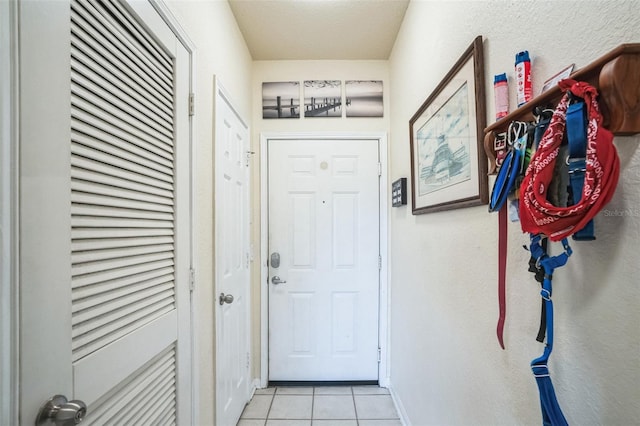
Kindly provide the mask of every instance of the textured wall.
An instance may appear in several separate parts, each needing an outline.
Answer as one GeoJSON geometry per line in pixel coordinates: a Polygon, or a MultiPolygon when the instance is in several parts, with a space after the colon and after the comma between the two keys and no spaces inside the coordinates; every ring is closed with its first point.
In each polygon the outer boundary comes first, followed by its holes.
{"type": "MultiPolygon", "coordinates": [[[[497,316],[497,215],[482,207],[413,216],[410,207],[391,210],[391,382],[409,422],[414,425],[454,425],[541,424],[537,388],[528,363],[542,352],[543,346],[535,341],[539,316],[539,287],[527,271],[528,256],[521,246],[528,241],[518,224],[510,224],[507,278],[508,303],[505,333],[506,351],[500,349],[495,336],[497,316]]],[[[532,56],[534,93],[538,94],[544,80],[573,62],[579,69],[622,43],[640,42],[640,14],[637,1],[411,1],[390,60],[391,98],[392,105],[390,181],[411,174],[407,122],[477,34],[484,37],[488,123],[494,117],[492,75],[505,72],[513,79],[514,54],[527,48],[532,56]]],[[[640,299],[638,242],[640,235],[640,136],[615,138],[622,164],[621,180],[613,200],[596,218],[597,242],[573,244],[574,254],[567,265],[554,275],[554,298],[556,314],[556,340],[550,367],[560,403],[570,424],[637,425],[640,418],[640,299]]],[[[515,84],[510,80],[510,103],[515,106],[515,84]]]]}

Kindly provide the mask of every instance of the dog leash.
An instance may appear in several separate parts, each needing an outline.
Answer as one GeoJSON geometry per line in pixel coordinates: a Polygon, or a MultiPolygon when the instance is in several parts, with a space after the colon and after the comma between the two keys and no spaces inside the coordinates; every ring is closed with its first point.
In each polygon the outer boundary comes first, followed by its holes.
{"type": "Polygon", "coordinates": [[[553,349],[553,313],[552,290],[552,277],[555,269],[565,265],[573,252],[566,238],[561,241],[565,252],[555,256],[549,256],[541,243],[542,238],[539,234],[530,236],[530,250],[537,263],[545,271],[541,295],[545,307],[546,321],[546,344],[543,354],[531,362],[532,371],[537,383],[539,390],[543,420],[543,425],[564,426],[568,424],[558,402],[548,369],[548,361],[553,349]]]}
{"type": "Polygon", "coordinates": [[[521,173],[527,141],[527,124],[520,122],[512,122],[508,128],[509,149],[503,161],[493,186],[489,208],[490,212],[498,211],[498,292],[499,316],[496,331],[498,341],[502,349],[505,349],[504,338],[504,329],[506,318],[506,277],[508,224],[507,199],[510,192],[514,189],[517,176],[521,173]]]}

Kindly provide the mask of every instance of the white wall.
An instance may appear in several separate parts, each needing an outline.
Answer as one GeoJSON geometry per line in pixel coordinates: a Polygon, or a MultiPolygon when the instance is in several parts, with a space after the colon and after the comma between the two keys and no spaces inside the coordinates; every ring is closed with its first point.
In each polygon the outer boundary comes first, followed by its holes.
{"type": "Polygon", "coordinates": [[[208,425],[215,424],[215,329],[214,300],[213,203],[213,107],[214,91],[213,87],[214,75],[217,75],[243,117],[249,117],[251,101],[250,80],[252,60],[227,1],[187,1],[171,0],[166,3],[195,46],[195,125],[194,129],[195,163],[195,209],[195,236],[196,287],[194,294],[194,316],[196,339],[194,358],[197,367],[195,397],[196,405],[195,424],[208,425]]]}
{"type": "MultiPolygon", "coordinates": [[[[253,96],[252,105],[252,151],[256,152],[251,166],[252,180],[252,239],[255,257],[252,272],[252,302],[254,307],[252,315],[254,333],[252,337],[253,373],[254,377],[260,377],[260,262],[259,258],[260,242],[260,137],[261,133],[306,133],[310,132],[327,133],[351,133],[355,132],[370,133],[389,132],[390,107],[388,61],[339,61],[325,60],[323,61],[254,61],[251,88],[253,96]],[[297,119],[262,119],[262,82],[300,81],[300,98],[304,97],[304,80],[379,80],[383,81],[383,94],[384,116],[380,118],[345,118],[344,113],[342,118],[301,117],[297,119]]],[[[342,88],[344,93],[344,82],[342,88]]]]}
{"type": "MultiPolygon", "coordinates": [[[[521,246],[528,242],[517,224],[510,224],[507,278],[508,303],[505,333],[506,351],[500,349],[495,334],[498,313],[497,296],[497,216],[480,207],[413,216],[410,207],[391,210],[391,381],[412,425],[454,425],[541,424],[537,388],[529,367],[530,360],[540,355],[544,347],[535,341],[540,311],[539,286],[527,271],[528,256],[521,246]]],[[[411,1],[390,60],[391,116],[391,181],[410,174],[408,120],[477,35],[484,35],[484,45],[488,123],[494,118],[492,76],[505,71],[513,79],[514,54],[527,48],[533,59],[533,82],[536,95],[546,79],[573,62],[579,69],[621,44],[640,41],[640,15],[637,1],[511,1],[411,1]]],[[[640,136],[615,138],[622,164],[620,183],[612,201],[596,218],[597,242],[573,243],[574,253],[568,264],[554,275],[554,302],[556,314],[556,339],[550,367],[559,401],[570,424],[636,425],[640,416],[640,304],[638,240],[640,236],[640,136]]],[[[515,85],[510,81],[510,105],[515,105],[515,85]]]]}

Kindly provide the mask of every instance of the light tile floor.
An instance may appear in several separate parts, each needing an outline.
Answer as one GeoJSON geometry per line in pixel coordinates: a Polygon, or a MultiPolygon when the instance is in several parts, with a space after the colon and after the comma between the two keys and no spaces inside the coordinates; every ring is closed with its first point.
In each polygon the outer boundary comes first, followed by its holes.
{"type": "Polygon", "coordinates": [[[237,426],[402,426],[388,390],[377,386],[324,386],[322,387],[273,387],[257,390],[253,398],[245,408],[237,426]]]}

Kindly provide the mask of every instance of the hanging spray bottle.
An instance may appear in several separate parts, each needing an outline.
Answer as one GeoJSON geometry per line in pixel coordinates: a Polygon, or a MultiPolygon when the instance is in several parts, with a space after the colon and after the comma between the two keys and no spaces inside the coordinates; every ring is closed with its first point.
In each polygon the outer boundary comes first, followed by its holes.
{"type": "Polygon", "coordinates": [[[494,75],[494,90],[495,102],[496,120],[497,120],[508,115],[509,104],[508,99],[508,85],[506,73],[494,75]]]}
{"type": "Polygon", "coordinates": [[[528,51],[523,51],[516,54],[515,61],[515,69],[517,85],[517,103],[519,107],[532,99],[531,65],[531,63],[528,51]]]}

